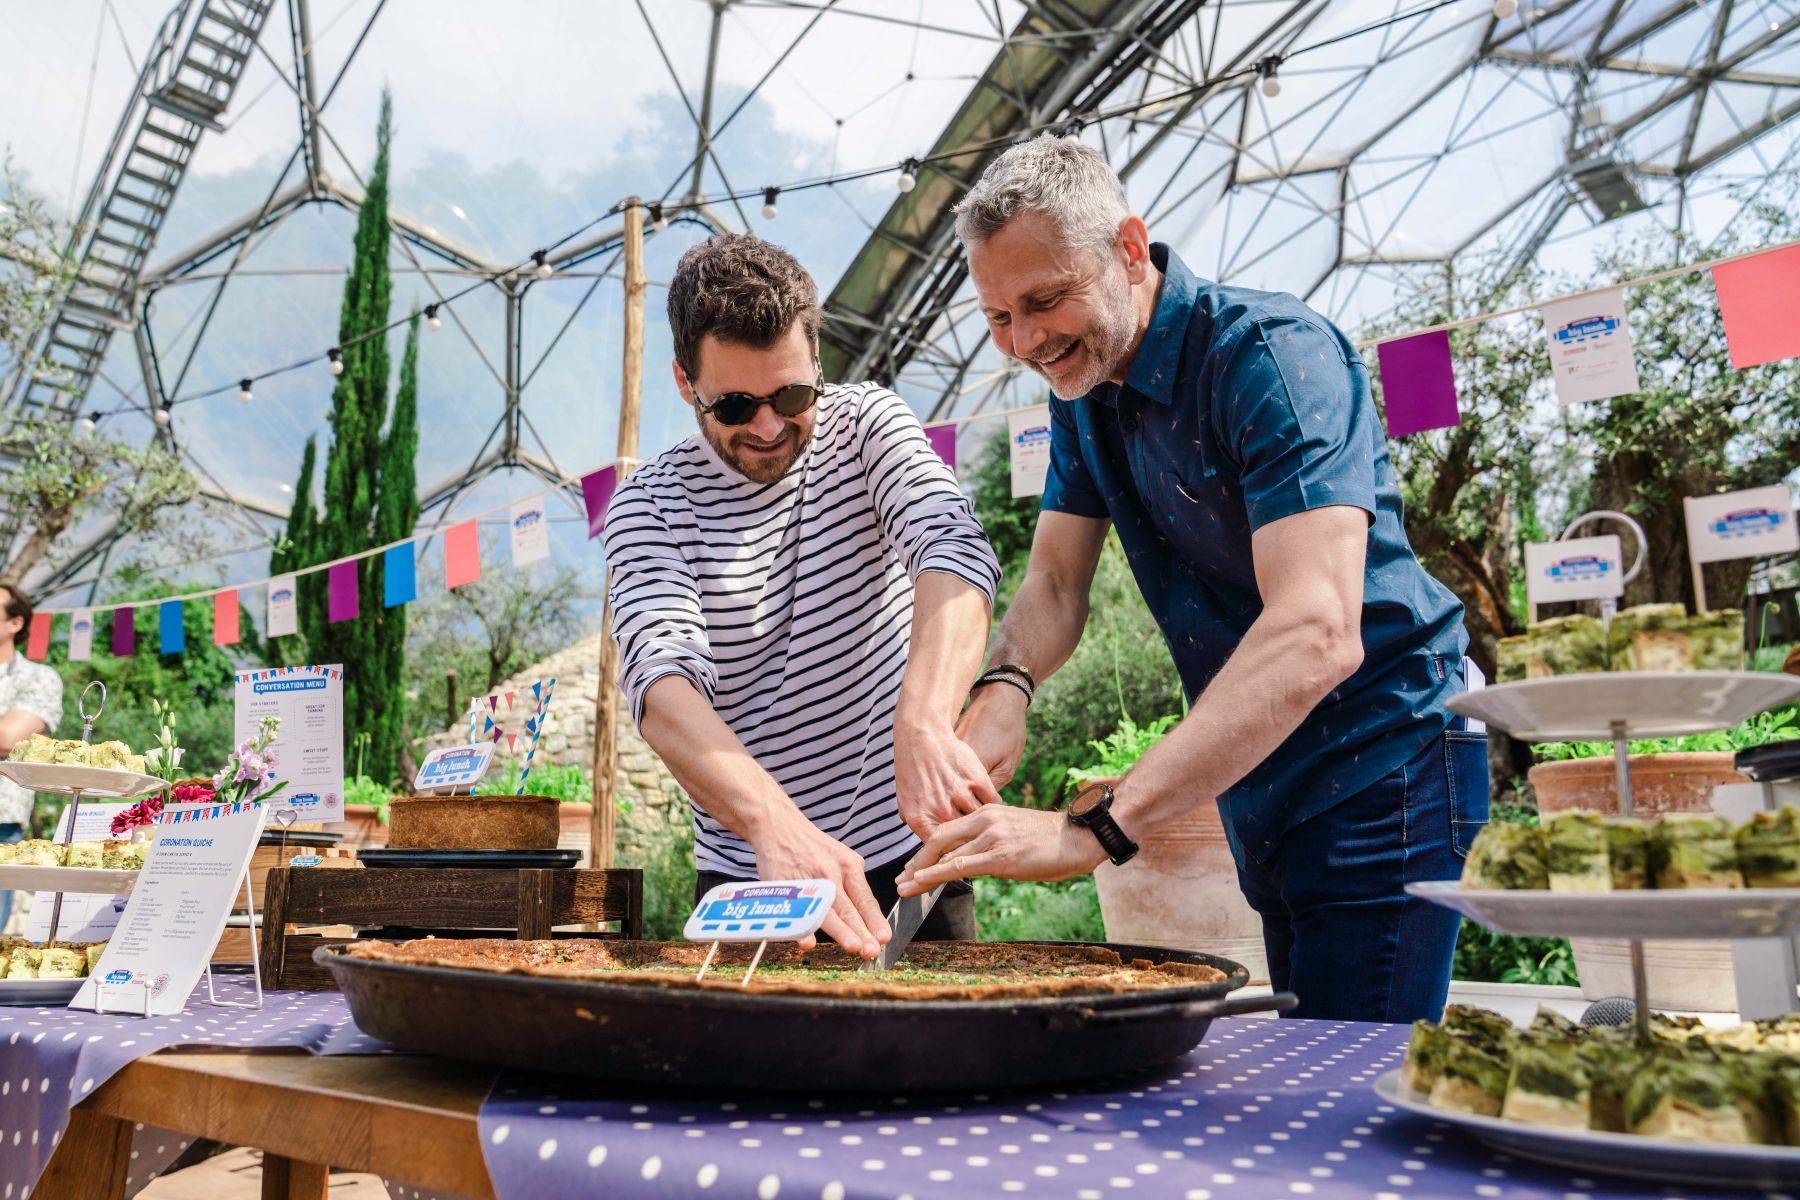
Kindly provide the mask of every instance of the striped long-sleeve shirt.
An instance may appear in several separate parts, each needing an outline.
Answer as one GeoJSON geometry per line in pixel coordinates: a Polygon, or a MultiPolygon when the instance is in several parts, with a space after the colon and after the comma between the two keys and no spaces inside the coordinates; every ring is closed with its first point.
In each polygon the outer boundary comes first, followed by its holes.
{"type": "MultiPolygon", "coordinates": [[[[914,578],[927,571],[952,573],[994,599],[998,562],[953,475],[932,450],[915,415],[895,393],[868,383],[831,388],[819,399],[813,440],[784,478],[765,486],[745,479],[696,434],[637,469],[612,499],[604,529],[614,636],[620,649],[620,685],[639,724],[650,685],[671,673],[687,677],[811,822],[863,856],[870,869],[910,853],[917,840],[897,813],[891,729],[908,652],[914,578]]],[[[751,879],[756,875],[753,848],[712,816],[695,807],[696,855],[699,868],[751,879]]]]}

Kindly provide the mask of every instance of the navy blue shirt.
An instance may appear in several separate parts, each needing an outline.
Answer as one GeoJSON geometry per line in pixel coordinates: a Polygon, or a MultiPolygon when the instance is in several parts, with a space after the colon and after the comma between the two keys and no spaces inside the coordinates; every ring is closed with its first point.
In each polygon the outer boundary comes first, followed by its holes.
{"type": "Polygon", "coordinates": [[[1077,401],[1051,400],[1052,457],[1042,508],[1113,522],[1142,593],[1165,638],[1190,700],[1215,676],[1264,607],[1254,575],[1251,533],[1302,510],[1345,504],[1370,513],[1361,622],[1364,661],[1268,758],[1219,798],[1234,845],[1260,860],[1268,857],[1288,828],[1331,807],[1407,762],[1450,723],[1444,701],[1461,687],[1464,644],[1460,602],[1420,566],[1404,533],[1401,507],[1363,362],[1340,330],[1292,296],[1216,285],[1198,279],[1160,243],[1151,254],[1163,277],[1154,313],[1123,386],[1105,382],[1077,401]]]}

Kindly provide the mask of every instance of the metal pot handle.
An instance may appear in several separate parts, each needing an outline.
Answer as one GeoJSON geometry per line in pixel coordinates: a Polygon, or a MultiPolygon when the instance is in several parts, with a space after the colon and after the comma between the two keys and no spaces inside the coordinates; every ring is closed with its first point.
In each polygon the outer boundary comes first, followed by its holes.
{"type": "Polygon", "coordinates": [[[1202,1000],[1087,1011],[1081,1016],[1084,1027],[1109,1027],[1145,1021],[1172,1019],[1183,1020],[1201,1017],[1224,1017],[1271,1011],[1278,1013],[1289,1011],[1298,1004],[1298,997],[1289,991],[1267,995],[1231,996],[1218,1000],[1202,1000]]]}

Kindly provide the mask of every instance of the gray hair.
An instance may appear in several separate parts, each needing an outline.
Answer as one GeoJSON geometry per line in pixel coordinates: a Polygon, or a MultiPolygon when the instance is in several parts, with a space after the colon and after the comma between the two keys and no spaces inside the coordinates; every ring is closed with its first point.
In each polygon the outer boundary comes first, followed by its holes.
{"type": "Polygon", "coordinates": [[[1130,213],[1123,185],[1102,154],[1074,138],[1045,134],[1007,149],[990,164],[973,187],[955,207],[957,236],[966,244],[986,241],[1022,212],[1041,212],[1055,222],[1068,246],[1106,250],[1114,244],[1120,224],[1130,213]]]}

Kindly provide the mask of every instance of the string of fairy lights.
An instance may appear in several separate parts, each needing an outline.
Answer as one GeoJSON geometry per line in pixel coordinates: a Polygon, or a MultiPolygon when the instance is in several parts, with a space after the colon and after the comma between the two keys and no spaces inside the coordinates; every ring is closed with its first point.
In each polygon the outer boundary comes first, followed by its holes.
{"type": "MultiPolygon", "coordinates": [[[[1380,19],[1166,91],[1114,106],[1099,106],[1025,127],[1003,135],[900,161],[712,194],[689,196],[677,202],[644,201],[634,196],[620,201],[570,231],[495,272],[476,276],[463,286],[422,307],[425,328],[434,332],[442,328],[442,312],[464,297],[483,288],[529,274],[542,281],[552,278],[557,270],[551,259],[555,252],[632,206],[644,208],[647,223],[656,233],[666,231],[671,222],[717,205],[761,198],[763,219],[777,220],[780,196],[891,175],[900,194],[910,193],[927,167],[1001,149],[1050,132],[1073,137],[1089,126],[1136,114],[1240,82],[1254,82],[1268,98],[1281,94],[1280,68],[1292,59],[1405,22],[1419,20],[1445,8],[1469,4],[1472,0],[1430,0],[1380,19]]],[[[310,354],[242,376],[237,380],[166,398],[151,405],[151,416],[160,428],[170,425],[173,407],[233,393],[243,405],[255,402],[255,384],[323,363],[334,378],[345,371],[345,353],[370,339],[387,335],[413,320],[412,313],[310,354]]],[[[136,405],[86,413],[76,424],[81,433],[91,433],[102,419],[138,410],[136,405]]],[[[1508,19],[1519,11],[1518,0],[1494,0],[1484,5],[1496,21],[1508,19]]]]}

